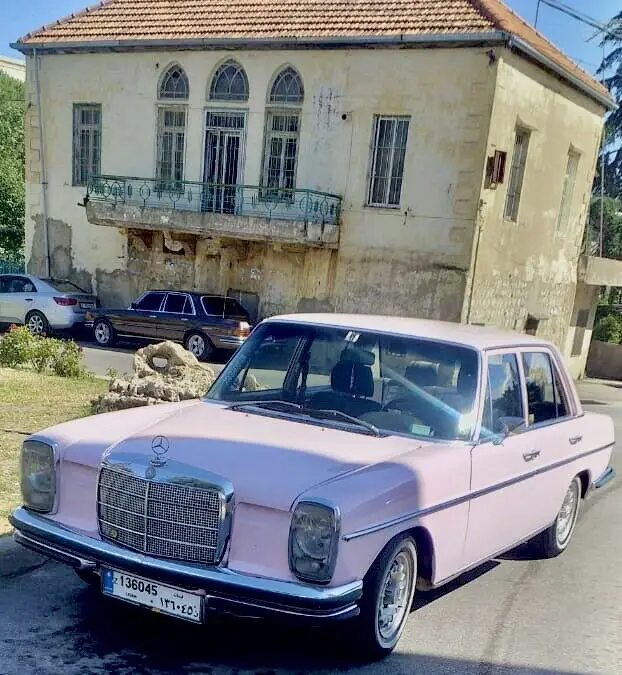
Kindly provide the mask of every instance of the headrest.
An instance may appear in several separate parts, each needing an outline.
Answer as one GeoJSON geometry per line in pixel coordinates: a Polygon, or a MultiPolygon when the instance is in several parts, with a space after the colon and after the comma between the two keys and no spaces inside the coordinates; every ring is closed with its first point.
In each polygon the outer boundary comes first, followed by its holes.
{"type": "Polygon", "coordinates": [[[405,370],[405,377],[414,384],[423,387],[436,385],[438,380],[438,369],[433,364],[412,362],[405,370]]]}
{"type": "Polygon", "coordinates": [[[477,383],[477,368],[475,363],[463,363],[460,369],[457,381],[457,390],[459,394],[470,396],[474,394],[477,383]]]}
{"type": "Polygon", "coordinates": [[[367,397],[372,397],[374,392],[374,387],[373,374],[370,367],[362,364],[344,360],[337,363],[331,372],[331,387],[335,391],[356,396],[367,397]]]}
{"type": "Polygon", "coordinates": [[[368,366],[373,366],[375,362],[375,356],[373,352],[355,347],[347,347],[341,352],[340,359],[342,361],[356,363],[368,366]]]}

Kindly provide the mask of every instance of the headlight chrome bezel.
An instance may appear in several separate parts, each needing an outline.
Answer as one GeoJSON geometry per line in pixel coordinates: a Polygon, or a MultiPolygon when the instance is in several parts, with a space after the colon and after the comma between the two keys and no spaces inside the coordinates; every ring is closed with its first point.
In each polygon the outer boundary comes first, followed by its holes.
{"type": "MultiPolygon", "coordinates": [[[[59,459],[58,445],[49,439],[34,436],[28,438],[23,442],[20,456],[20,489],[24,507],[34,512],[45,514],[52,514],[56,512],[59,492],[59,473],[58,469],[59,459]],[[32,493],[37,491],[30,480],[26,478],[25,453],[29,446],[41,446],[38,451],[43,452],[43,448],[46,448],[48,464],[51,475],[50,480],[51,488],[48,501],[41,504],[34,504],[31,498],[32,493]]],[[[42,494],[46,494],[46,491],[38,491],[42,494]]]]}
{"type": "Polygon", "coordinates": [[[339,541],[341,532],[341,516],[339,508],[330,501],[318,498],[308,498],[298,502],[293,510],[290,524],[288,548],[288,557],[290,570],[296,577],[302,581],[319,584],[326,584],[330,582],[334,574],[338,556],[339,541]],[[304,516],[319,517],[320,514],[331,519],[327,533],[331,536],[326,556],[309,555],[299,543],[300,539],[297,535],[299,528],[300,518],[304,516]],[[299,568],[301,563],[321,563],[321,567],[316,571],[299,568]]]}

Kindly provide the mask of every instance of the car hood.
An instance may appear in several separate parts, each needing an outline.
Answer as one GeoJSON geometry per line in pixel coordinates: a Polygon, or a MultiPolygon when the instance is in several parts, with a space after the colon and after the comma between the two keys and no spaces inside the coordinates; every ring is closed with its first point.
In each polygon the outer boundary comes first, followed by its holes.
{"type": "MultiPolygon", "coordinates": [[[[166,470],[173,468],[184,477],[201,477],[202,471],[207,479],[211,474],[230,482],[233,486],[236,501],[284,510],[288,510],[297,497],[315,487],[347,474],[396,457],[421,446],[421,442],[408,438],[395,436],[379,437],[245,412],[229,410],[221,405],[201,401],[172,409],[165,415],[117,441],[102,454],[108,462],[131,463],[133,470],[154,472],[149,463],[155,457],[152,447],[155,438],[164,437],[168,449],[163,457],[168,465],[166,470]]],[[[78,443],[66,453],[65,459],[78,461],[82,444],[78,443]]]]}

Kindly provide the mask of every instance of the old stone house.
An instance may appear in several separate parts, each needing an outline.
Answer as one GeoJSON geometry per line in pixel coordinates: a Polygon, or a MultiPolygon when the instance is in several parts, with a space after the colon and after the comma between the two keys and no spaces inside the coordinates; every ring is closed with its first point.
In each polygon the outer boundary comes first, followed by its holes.
{"type": "Polygon", "coordinates": [[[234,293],[258,316],[304,309],[386,313],[500,325],[539,333],[563,346],[569,356],[577,350],[573,324],[589,293],[575,306],[578,258],[604,114],[613,104],[606,90],[498,0],[369,0],[365,2],[221,0],[143,1],[138,12],[130,0],[110,0],[26,35],[16,45],[27,57],[27,256],[31,272],[67,276],[96,291],[106,304],[125,303],[146,287],[165,286],[234,293]]]}

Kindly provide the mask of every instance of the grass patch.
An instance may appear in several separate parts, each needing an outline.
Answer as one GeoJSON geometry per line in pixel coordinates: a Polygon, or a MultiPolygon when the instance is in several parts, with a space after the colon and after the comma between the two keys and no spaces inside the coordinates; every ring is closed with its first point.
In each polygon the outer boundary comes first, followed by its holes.
{"type": "Polygon", "coordinates": [[[10,526],[7,520],[8,513],[21,502],[19,486],[19,450],[25,436],[53,425],[89,414],[91,399],[106,391],[107,382],[90,378],[74,379],[38,374],[30,371],[5,369],[0,368],[0,535],[10,531],[10,526]]]}

